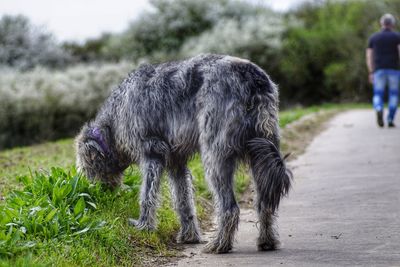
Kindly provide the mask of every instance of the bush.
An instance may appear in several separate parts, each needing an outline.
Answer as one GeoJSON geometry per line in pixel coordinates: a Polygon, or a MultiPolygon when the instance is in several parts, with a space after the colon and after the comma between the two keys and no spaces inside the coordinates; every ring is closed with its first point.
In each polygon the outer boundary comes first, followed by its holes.
{"type": "Polygon", "coordinates": [[[21,70],[27,70],[39,65],[51,67],[63,67],[72,60],[71,56],[65,51],[57,45],[52,35],[37,27],[30,24],[28,18],[21,16],[11,16],[5,15],[0,20],[0,65],[3,65],[20,69],[21,70]]]}
{"type": "Polygon", "coordinates": [[[153,0],[151,3],[153,7],[152,11],[143,13],[139,18],[132,22],[126,31],[120,35],[111,37],[102,50],[105,56],[109,55],[109,58],[122,57],[126,59],[137,60],[144,58],[156,61],[162,61],[175,58],[184,43],[191,38],[199,35],[208,30],[212,29],[216,24],[226,20],[233,20],[240,23],[250,17],[257,14],[261,7],[250,4],[244,1],[232,0],[219,0],[215,1],[207,0],[202,1],[184,0],[153,0]],[[121,51],[116,54],[115,51],[121,51]]]}
{"type": "Polygon", "coordinates": [[[83,123],[94,116],[97,110],[109,93],[112,86],[118,84],[134,67],[126,62],[117,64],[80,66],[71,67],[63,71],[51,71],[46,69],[38,68],[28,72],[21,72],[3,69],[0,76],[0,149],[20,145],[26,145],[45,140],[49,140],[75,135],[83,123]]]}
{"type": "Polygon", "coordinates": [[[269,73],[276,73],[278,65],[280,52],[281,41],[282,35],[285,29],[283,20],[281,16],[267,9],[263,9],[262,12],[259,10],[250,16],[242,18],[240,21],[233,19],[219,21],[213,28],[185,42],[180,52],[180,57],[187,57],[203,53],[210,53],[227,54],[244,58],[249,59],[262,67],[269,73]]]}

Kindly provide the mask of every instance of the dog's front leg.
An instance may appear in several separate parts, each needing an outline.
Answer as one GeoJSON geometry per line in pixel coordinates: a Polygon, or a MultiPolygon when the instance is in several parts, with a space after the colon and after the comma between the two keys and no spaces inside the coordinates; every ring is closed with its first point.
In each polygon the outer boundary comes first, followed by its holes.
{"type": "Polygon", "coordinates": [[[181,228],[177,238],[177,243],[199,243],[201,239],[198,224],[194,202],[193,194],[192,177],[190,170],[185,167],[187,166],[176,166],[173,170],[169,172],[169,176],[171,188],[171,193],[174,200],[175,208],[178,214],[181,224],[181,228]]]}
{"type": "Polygon", "coordinates": [[[158,203],[158,199],[160,184],[161,176],[163,171],[164,165],[162,161],[158,159],[146,159],[142,161],[141,165],[143,181],[142,183],[140,203],[140,215],[138,220],[129,219],[129,223],[137,228],[141,230],[152,230],[155,228],[156,220],[156,210],[158,203]]]}

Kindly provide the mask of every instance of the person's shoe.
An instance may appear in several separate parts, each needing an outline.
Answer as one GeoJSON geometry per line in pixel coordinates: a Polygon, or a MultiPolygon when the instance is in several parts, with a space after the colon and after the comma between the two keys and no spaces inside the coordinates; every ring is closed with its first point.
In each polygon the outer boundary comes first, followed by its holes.
{"type": "Polygon", "coordinates": [[[383,127],[384,126],[383,117],[383,111],[377,111],[377,122],[379,126],[379,127],[383,127]]]}
{"type": "Polygon", "coordinates": [[[394,128],[395,127],[395,123],[394,125],[393,121],[390,121],[388,124],[389,129],[390,128],[394,128]]]}

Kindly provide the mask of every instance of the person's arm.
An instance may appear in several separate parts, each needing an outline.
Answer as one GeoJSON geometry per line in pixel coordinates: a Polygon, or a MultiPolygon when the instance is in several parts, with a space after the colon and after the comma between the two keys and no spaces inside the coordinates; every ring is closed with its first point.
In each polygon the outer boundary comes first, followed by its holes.
{"type": "Polygon", "coordinates": [[[400,43],[398,46],[398,50],[399,52],[398,51],[399,57],[399,61],[400,59],[400,43]]]}
{"type": "MultiPolygon", "coordinates": [[[[372,73],[374,71],[373,56],[373,49],[371,48],[367,48],[366,51],[366,60],[369,73],[372,73]]],[[[400,45],[398,47],[400,52],[400,45]]]]}
{"type": "MultiPolygon", "coordinates": [[[[366,61],[369,74],[369,79],[370,83],[373,83],[373,73],[374,69],[373,56],[373,49],[371,48],[367,48],[366,51],[366,61]]],[[[399,52],[400,50],[400,44],[399,47],[399,52]]]]}

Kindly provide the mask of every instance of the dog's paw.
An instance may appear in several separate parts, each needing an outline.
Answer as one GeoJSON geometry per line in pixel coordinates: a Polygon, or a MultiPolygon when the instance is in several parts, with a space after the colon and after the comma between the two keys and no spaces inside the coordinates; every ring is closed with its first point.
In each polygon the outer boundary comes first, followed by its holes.
{"type": "Polygon", "coordinates": [[[209,242],[202,250],[204,253],[217,254],[229,253],[232,249],[232,245],[231,244],[221,243],[216,240],[209,242]]]}
{"type": "Polygon", "coordinates": [[[275,239],[271,240],[263,241],[258,241],[257,243],[257,247],[258,251],[270,251],[279,249],[280,245],[280,241],[279,241],[275,239]]]}
{"type": "Polygon", "coordinates": [[[129,218],[128,221],[129,225],[134,226],[136,229],[141,230],[153,231],[155,228],[154,226],[149,224],[146,222],[129,218]]]}
{"type": "Polygon", "coordinates": [[[177,237],[177,243],[184,244],[197,244],[201,242],[201,240],[200,236],[198,232],[192,232],[190,233],[186,232],[184,233],[180,232],[177,237]]]}

